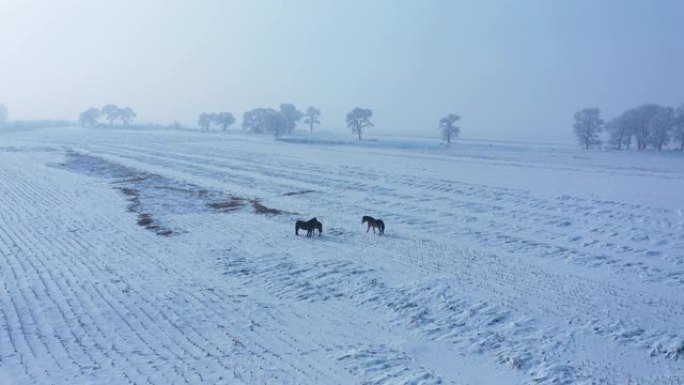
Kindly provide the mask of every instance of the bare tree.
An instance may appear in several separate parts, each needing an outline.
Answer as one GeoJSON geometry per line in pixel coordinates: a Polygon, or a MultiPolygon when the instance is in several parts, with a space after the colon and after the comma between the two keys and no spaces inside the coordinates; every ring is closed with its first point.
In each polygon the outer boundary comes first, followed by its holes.
{"type": "Polygon", "coordinates": [[[674,108],[668,107],[664,107],[660,106],[656,112],[651,118],[649,122],[649,130],[648,143],[650,144],[659,151],[662,151],[663,146],[667,145],[670,140],[670,132],[675,124],[674,108]]]}
{"type": "Polygon", "coordinates": [[[103,106],[101,110],[101,115],[102,115],[109,121],[109,125],[112,126],[114,121],[119,118],[118,117],[118,112],[119,108],[115,105],[111,104],[106,104],[108,105],[103,106]]]}
{"type": "Polygon", "coordinates": [[[292,116],[285,115],[282,111],[278,111],[270,109],[267,109],[266,112],[262,118],[262,121],[264,125],[264,131],[268,133],[272,133],[276,138],[280,137],[282,134],[291,132],[293,128],[292,116]]]}
{"type": "Polygon", "coordinates": [[[450,145],[451,140],[459,135],[460,131],[460,127],[453,125],[460,120],[460,116],[454,114],[450,114],[440,119],[439,123],[439,127],[441,131],[443,139],[450,145]]]}
{"type": "Polygon", "coordinates": [[[600,118],[600,110],[597,108],[586,108],[574,113],[574,119],[575,121],[573,125],[574,132],[580,143],[584,145],[585,149],[588,149],[593,146],[601,143],[598,135],[602,130],[605,123],[603,119],[600,118]]]}
{"type": "Polygon", "coordinates": [[[232,125],[235,121],[235,119],[231,112],[221,112],[214,115],[214,121],[219,125],[222,127],[222,131],[226,131],[228,127],[232,125]]]}
{"type": "Polygon", "coordinates": [[[209,113],[201,113],[199,116],[198,120],[198,124],[200,127],[201,131],[205,131],[209,130],[210,127],[213,120],[213,114],[209,113]]]}
{"type": "Polygon", "coordinates": [[[684,151],[684,103],[676,110],[676,113],[674,121],[674,125],[672,134],[673,140],[680,142],[680,151],[684,151]]]}
{"type": "Polygon", "coordinates": [[[96,108],[91,107],[84,111],[79,115],[79,122],[82,127],[93,127],[97,124],[97,120],[100,115],[100,111],[96,108]]]}
{"type": "Polygon", "coordinates": [[[285,133],[290,129],[292,121],[285,117],[285,115],[280,111],[270,108],[257,108],[244,113],[242,125],[244,130],[254,133],[260,133],[273,134],[276,138],[285,133]]]}
{"type": "Polygon", "coordinates": [[[253,133],[265,133],[264,129],[263,118],[265,112],[270,109],[262,108],[257,108],[246,112],[243,115],[242,124],[243,130],[253,133]]]}
{"type": "Polygon", "coordinates": [[[663,107],[656,104],[645,104],[634,109],[634,123],[635,135],[637,142],[637,150],[645,150],[650,141],[652,125],[651,126],[651,121],[655,115],[659,113],[663,107]]]}
{"type": "Polygon", "coordinates": [[[320,110],[310,105],[304,114],[305,120],[304,118],[304,123],[309,125],[310,127],[310,132],[313,132],[313,128],[314,124],[320,124],[319,117],[321,113],[320,110]]]}
{"type": "Polygon", "coordinates": [[[303,114],[292,104],[288,103],[280,104],[280,112],[285,119],[286,123],[286,132],[291,133],[295,128],[298,121],[302,119],[303,114]]]}
{"type": "Polygon", "coordinates": [[[137,115],[130,107],[126,107],[124,108],[119,108],[116,113],[117,117],[121,120],[124,127],[127,127],[137,115]]]}
{"type": "Polygon", "coordinates": [[[348,127],[352,129],[352,132],[358,136],[358,140],[362,140],[362,135],[363,129],[370,126],[375,126],[369,121],[373,114],[370,109],[364,109],[356,107],[346,115],[346,122],[348,127]]]}
{"type": "Polygon", "coordinates": [[[606,128],[610,135],[610,143],[614,145],[620,151],[624,145],[628,150],[631,144],[632,138],[635,134],[637,122],[636,117],[637,113],[636,109],[629,109],[606,124],[606,128]]]}

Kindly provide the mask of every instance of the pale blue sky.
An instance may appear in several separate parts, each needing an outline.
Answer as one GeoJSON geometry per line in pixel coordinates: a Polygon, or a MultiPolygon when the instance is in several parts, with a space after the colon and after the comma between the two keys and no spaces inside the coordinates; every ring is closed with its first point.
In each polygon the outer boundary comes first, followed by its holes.
{"type": "Polygon", "coordinates": [[[570,138],[572,113],[585,106],[598,106],[608,118],[627,108],[647,101],[677,106],[684,102],[684,1],[544,1],[540,0],[496,1],[394,1],[260,0],[230,1],[208,0],[88,0],[0,0],[0,103],[7,104],[12,119],[53,117],[75,119],[81,109],[111,103],[134,107],[141,121],[169,122],[175,119],[194,124],[199,112],[229,110],[240,119],[245,110],[256,107],[276,107],[283,102],[291,102],[303,109],[312,104],[322,109],[323,128],[346,133],[344,114],[354,106],[372,108],[375,115],[373,132],[437,136],[437,120],[450,112],[462,115],[463,137],[561,140],[570,138]]]}

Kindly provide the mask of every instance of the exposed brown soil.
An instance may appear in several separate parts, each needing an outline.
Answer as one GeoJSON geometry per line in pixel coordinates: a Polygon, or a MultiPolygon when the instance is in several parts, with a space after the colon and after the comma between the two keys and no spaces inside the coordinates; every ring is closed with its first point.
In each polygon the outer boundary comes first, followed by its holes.
{"type": "Polygon", "coordinates": [[[305,194],[311,193],[316,191],[314,190],[301,190],[303,191],[288,192],[281,195],[284,196],[289,196],[305,194]]]}
{"type": "Polygon", "coordinates": [[[256,213],[260,214],[271,215],[276,215],[289,214],[289,213],[281,210],[267,207],[258,202],[258,201],[253,200],[251,201],[253,208],[254,208],[256,213]]]}
{"type": "Polygon", "coordinates": [[[245,204],[245,200],[241,198],[233,197],[229,200],[207,203],[208,207],[218,210],[222,212],[228,212],[236,210],[243,207],[245,204]]]}
{"type": "Polygon", "coordinates": [[[172,235],[173,231],[167,228],[161,226],[154,223],[154,220],[151,214],[147,213],[143,213],[138,215],[138,219],[137,224],[144,227],[148,230],[155,231],[156,235],[167,236],[172,235]]]}
{"type": "Polygon", "coordinates": [[[203,197],[207,195],[209,190],[203,189],[181,188],[180,187],[170,186],[165,186],[157,185],[159,186],[154,186],[154,188],[180,192],[186,193],[191,195],[195,195],[195,194],[199,197],[203,197]]]}
{"type": "Polygon", "coordinates": [[[140,214],[137,223],[140,226],[146,226],[150,225],[153,221],[151,214],[145,213],[144,214],[140,214]]]}

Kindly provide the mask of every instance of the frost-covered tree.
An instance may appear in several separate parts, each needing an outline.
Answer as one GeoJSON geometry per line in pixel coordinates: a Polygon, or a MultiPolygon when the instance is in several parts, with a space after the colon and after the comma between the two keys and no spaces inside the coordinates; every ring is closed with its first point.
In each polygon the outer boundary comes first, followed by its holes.
{"type": "Polygon", "coordinates": [[[118,108],[116,113],[117,117],[121,120],[123,127],[127,127],[137,115],[130,107],[125,107],[123,108],[118,108]]]}
{"type": "Polygon", "coordinates": [[[672,139],[677,142],[679,142],[680,151],[684,151],[684,104],[682,104],[676,111],[674,120],[674,124],[672,134],[672,139]]]}
{"type": "Polygon", "coordinates": [[[263,108],[258,108],[247,111],[243,114],[242,125],[243,130],[253,133],[264,133],[263,118],[264,112],[269,109],[263,108]]]}
{"type": "Polygon", "coordinates": [[[605,123],[603,119],[600,118],[600,110],[597,108],[586,108],[579,111],[574,114],[574,122],[573,127],[575,135],[583,146],[588,149],[592,146],[600,144],[599,134],[602,130],[605,123]]]}
{"type": "Polygon", "coordinates": [[[277,137],[287,132],[290,128],[291,120],[287,119],[282,112],[271,108],[257,108],[244,113],[242,125],[244,130],[254,133],[259,133],[272,134],[277,137]]]}
{"type": "Polygon", "coordinates": [[[358,136],[358,140],[362,140],[362,135],[363,129],[370,126],[374,126],[370,120],[373,114],[370,109],[364,109],[356,107],[346,115],[346,123],[348,127],[352,129],[352,132],[358,136]]]}
{"type": "Polygon", "coordinates": [[[235,119],[231,112],[221,112],[214,115],[214,121],[223,129],[221,130],[225,132],[229,126],[231,126],[235,121],[235,119]]]}
{"type": "Polygon", "coordinates": [[[609,133],[610,137],[609,142],[619,150],[621,150],[623,146],[628,149],[630,148],[632,137],[636,130],[637,121],[636,118],[637,113],[636,109],[629,109],[610,121],[606,125],[606,129],[609,133]]]}
{"type": "Polygon", "coordinates": [[[213,114],[209,113],[201,113],[198,118],[198,124],[201,130],[201,131],[205,131],[209,130],[210,127],[212,122],[213,122],[214,118],[213,114]]]}
{"type": "Polygon", "coordinates": [[[460,127],[456,126],[455,123],[460,120],[460,116],[454,114],[450,114],[440,119],[439,123],[439,127],[441,131],[442,137],[449,145],[451,140],[459,135],[460,131],[460,127]]]}
{"type": "Polygon", "coordinates": [[[0,104],[0,126],[4,126],[7,122],[8,120],[8,111],[5,105],[4,104],[0,104]]]}
{"type": "Polygon", "coordinates": [[[659,113],[663,107],[656,104],[645,104],[634,109],[634,132],[637,142],[637,150],[645,150],[650,141],[652,125],[651,126],[651,121],[655,115],[659,113]]]}
{"type": "Polygon", "coordinates": [[[669,142],[670,138],[670,132],[676,124],[676,117],[673,109],[669,107],[665,107],[655,104],[645,104],[638,107],[631,108],[609,122],[606,127],[610,133],[610,142],[620,150],[623,146],[629,148],[632,136],[636,139],[636,145],[638,150],[645,150],[649,144],[659,150],[669,142]]]}
{"type": "Polygon", "coordinates": [[[97,121],[100,115],[100,111],[96,108],[91,107],[84,111],[79,115],[79,122],[82,127],[94,127],[97,123],[97,121]]]}
{"type": "Polygon", "coordinates": [[[649,130],[648,143],[650,144],[659,151],[661,151],[663,147],[669,143],[670,139],[670,132],[674,125],[674,109],[670,107],[660,107],[657,111],[651,118],[649,122],[649,130]]]}
{"type": "Polygon", "coordinates": [[[270,109],[268,109],[262,118],[265,132],[273,134],[277,138],[283,134],[291,132],[293,129],[293,125],[295,124],[292,119],[292,115],[289,116],[284,114],[282,111],[277,111],[270,109]]]}
{"type": "Polygon", "coordinates": [[[288,103],[280,104],[280,112],[284,118],[286,122],[286,127],[285,132],[290,133],[295,129],[297,122],[302,119],[303,114],[292,104],[288,103]]]}
{"type": "Polygon", "coordinates": [[[116,105],[110,104],[106,104],[108,105],[103,106],[101,110],[101,115],[105,117],[105,119],[109,121],[109,125],[112,126],[115,120],[119,119],[119,109],[116,105]]]}
{"type": "Polygon", "coordinates": [[[308,124],[310,127],[310,132],[313,132],[313,126],[316,124],[320,124],[319,117],[321,113],[320,110],[310,105],[304,114],[304,119],[303,123],[308,124]]]}

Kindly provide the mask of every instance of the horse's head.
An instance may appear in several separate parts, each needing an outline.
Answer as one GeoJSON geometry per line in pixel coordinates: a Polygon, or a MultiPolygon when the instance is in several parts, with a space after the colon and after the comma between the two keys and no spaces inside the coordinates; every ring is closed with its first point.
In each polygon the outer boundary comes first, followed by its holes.
{"type": "Polygon", "coordinates": [[[372,218],[368,216],[363,216],[362,219],[362,223],[368,222],[371,221],[372,218]]]}

